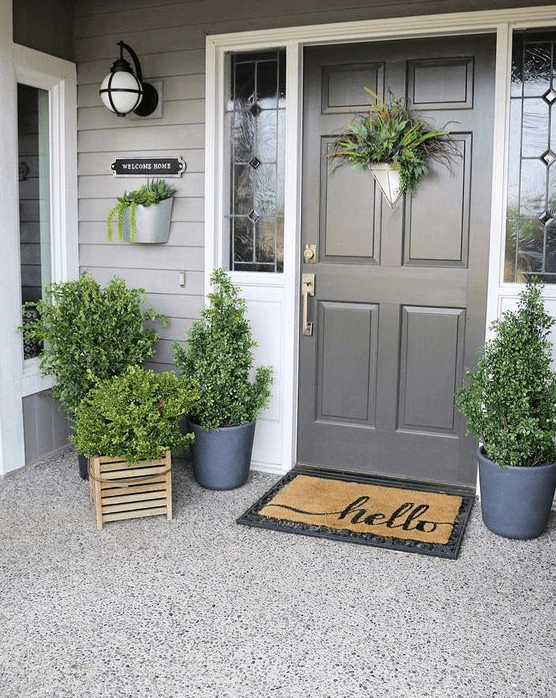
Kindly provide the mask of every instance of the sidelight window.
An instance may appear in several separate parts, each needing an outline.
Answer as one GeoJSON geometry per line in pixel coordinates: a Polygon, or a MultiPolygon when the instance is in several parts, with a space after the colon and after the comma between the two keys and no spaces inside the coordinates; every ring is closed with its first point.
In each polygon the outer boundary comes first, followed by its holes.
{"type": "Polygon", "coordinates": [[[227,146],[229,166],[229,199],[226,218],[229,231],[230,267],[231,271],[252,271],[278,273],[283,271],[285,154],[285,50],[230,54],[230,84],[226,115],[227,146]]]}
{"type": "Polygon", "coordinates": [[[556,30],[539,32],[516,32],[514,37],[511,80],[508,191],[504,280],[508,282],[524,282],[532,275],[539,277],[546,283],[556,283],[556,30]]]}

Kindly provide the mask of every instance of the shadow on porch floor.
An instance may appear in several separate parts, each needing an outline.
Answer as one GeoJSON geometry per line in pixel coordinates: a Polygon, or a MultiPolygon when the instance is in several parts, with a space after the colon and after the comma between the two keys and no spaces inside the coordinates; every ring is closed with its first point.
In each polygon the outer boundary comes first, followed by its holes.
{"type": "Polygon", "coordinates": [[[553,698],[556,694],[556,642],[555,613],[556,513],[552,514],[548,532],[538,540],[525,542],[497,538],[483,527],[476,504],[458,561],[390,551],[239,526],[234,520],[278,478],[253,472],[247,485],[232,492],[212,492],[195,485],[187,463],[178,460],[174,467],[174,519],[157,517],[109,523],[98,533],[86,483],[78,478],[75,454],[67,452],[0,480],[0,697],[7,698],[414,698],[553,698]]]}

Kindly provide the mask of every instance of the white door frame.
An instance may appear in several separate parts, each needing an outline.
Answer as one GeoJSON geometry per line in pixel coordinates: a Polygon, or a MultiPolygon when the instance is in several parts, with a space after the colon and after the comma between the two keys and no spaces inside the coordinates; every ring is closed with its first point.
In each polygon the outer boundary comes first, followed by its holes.
{"type": "Polygon", "coordinates": [[[0,236],[2,240],[2,253],[0,257],[0,278],[2,300],[0,314],[0,355],[2,359],[0,367],[0,476],[25,465],[24,425],[23,420],[23,397],[52,387],[52,378],[41,376],[37,359],[24,360],[22,338],[15,330],[21,323],[21,295],[19,219],[18,166],[17,82],[43,89],[49,94],[50,189],[51,275],[53,282],[78,277],[77,198],[77,170],[76,71],[75,64],[13,43],[11,33],[11,17],[4,17],[6,7],[12,3],[3,3],[0,7],[0,18],[3,29],[0,33],[2,68],[0,79],[4,98],[0,107],[0,121],[2,125],[1,160],[5,170],[4,185],[0,190],[0,236]]]}
{"type": "MultiPolygon", "coordinates": [[[[282,474],[294,466],[296,457],[298,296],[300,265],[300,214],[302,131],[302,47],[309,45],[466,34],[496,33],[495,106],[493,145],[492,206],[487,311],[487,327],[518,294],[521,285],[503,283],[504,228],[506,201],[508,112],[512,30],[556,25],[556,5],[543,7],[447,14],[300,27],[208,36],[206,46],[206,114],[205,277],[207,290],[210,270],[227,264],[224,255],[224,147],[223,140],[226,53],[285,47],[287,59],[287,110],[284,274],[232,274],[242,288],[250,306],[263,294],[280,310],[275,313],[258,313],[267,320],[260,325],[252,322],[255,337],[263,340],[270,329],[281,338],[279,346],[263,347],[256,360],[261,363],[273,363],[278,368],[273,402],[268,418],[273,424],[273,431],[261,446],[263,453],[254,457],[253,467],[282,474]]],[[[556,286],[545,294],[556,309],[556,286]]],[[[261,415],[263,424],[268,415],[261,415]]]]}

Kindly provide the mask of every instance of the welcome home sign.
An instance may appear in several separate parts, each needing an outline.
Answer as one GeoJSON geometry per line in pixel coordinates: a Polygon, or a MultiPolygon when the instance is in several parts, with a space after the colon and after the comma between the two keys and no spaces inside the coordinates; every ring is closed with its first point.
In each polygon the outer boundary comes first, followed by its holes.
{"type": "Polygon", "coordinates": [[[137,158],[115,158],[112,162],[110,168],[114,176],[125,176],[158,177],[162,176],[167,177],[181,177],[187,166],[184,160],[179,156],[167,157],[137,158]]]}

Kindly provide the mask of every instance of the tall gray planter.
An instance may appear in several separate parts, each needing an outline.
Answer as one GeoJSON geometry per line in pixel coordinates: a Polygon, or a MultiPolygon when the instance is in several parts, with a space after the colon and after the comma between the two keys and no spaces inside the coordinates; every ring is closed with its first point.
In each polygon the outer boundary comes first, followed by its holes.
{"type": "MultiPolygon", "coordinates": [[[[137,205],[136,218],[136,234],[135,243],[148,244],[159,244],[168,242],[169,235],[173,202],[173,197],[171,197],[146,207],[141,205],[137,205]]],[[[128,206],[124,212],[123,227],[123,240],[130,243],[130,210],[128,206]]]]}
{"type": "Polygon", "coordinates": [[[187,430],[195,433],[195,440],[191,446],[192,459],[195,479],[203,487],[216,490],[227,490],[239,487],[247,481],[249,473],[255,430],[256,421],[236,426],[222,428],[218,431],[206,431],[198,425],[189,421],[187,430]]]}
{"type": "Polygon", "coordinates": [[[524,539],[536,538],[543,533],[547,525],[556,488],[556,463],[535,467],[520,467],[510,466],[502,468],[486,457],[483,450],[479,449],[478,454],[482,517],[486,527],[497,534],[507,538],[524,539]]]}

